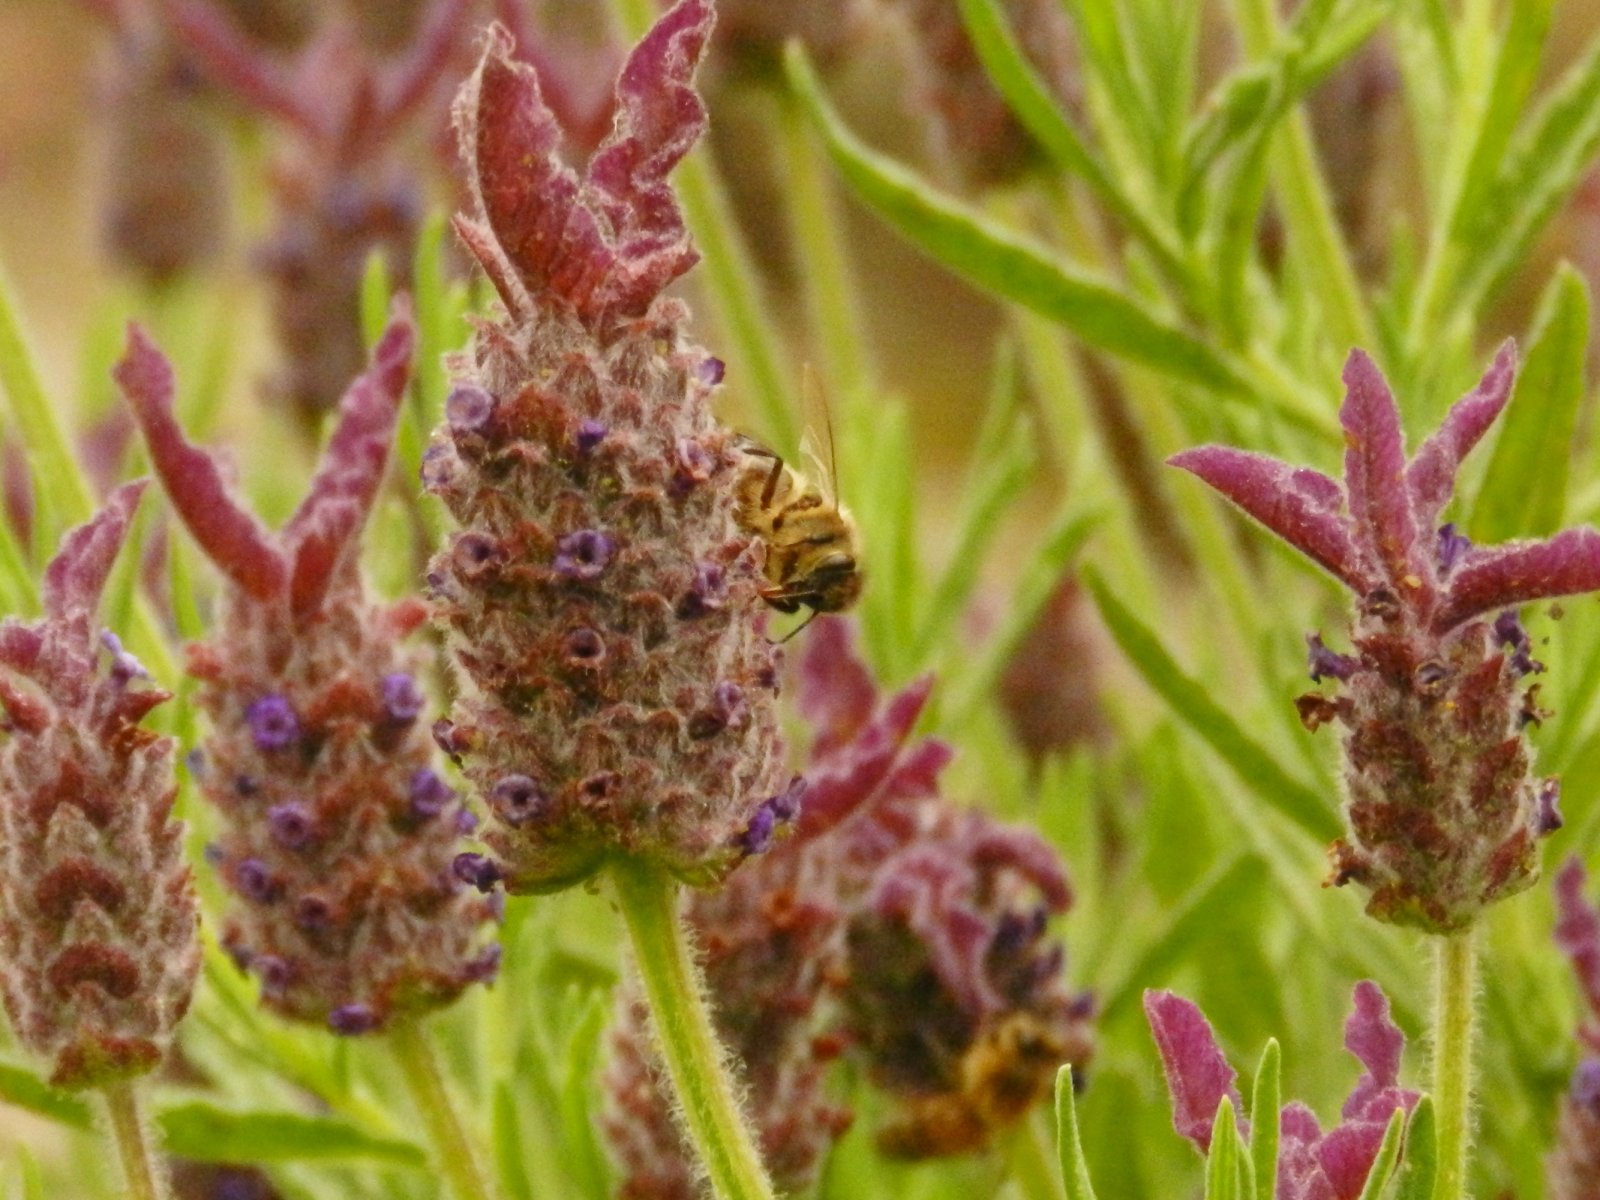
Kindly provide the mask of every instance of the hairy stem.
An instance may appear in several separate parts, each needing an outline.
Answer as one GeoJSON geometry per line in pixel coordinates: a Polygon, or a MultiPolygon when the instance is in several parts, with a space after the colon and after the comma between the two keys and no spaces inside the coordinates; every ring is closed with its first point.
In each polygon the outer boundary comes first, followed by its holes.
{"type": "Polygon", "coordinates": [[[1474,946],[1470,932],[1437,940],[1433,1048],[1433,1097],[1437,1114],[1438,1165],[1433,1200],[1461,1200],[1465,1195],[1465,1177],[1471,1134],[1471,1075],[1474,1026],[1474,946]]]}
{"type": "Polygon", "coordinates": [[[457,1200],[490,1200],[491,1192],[450,1098],[433,1050],[420,1026],[413,1022],[401,1022],[389,1032],[389,1041],[433,1146],[437,1167],[442,1172],[457,1200]]]}
{"type": "Polygon", "coordinates": [[[128,1080],[106,1087],[103,1091],[112,1138],[115,1144],[126,1184],[128,1200],[165,1200],[170,1193],[153,1159],[146,1139],[134,1084],[128,1080]]]}
{"type": "Polygon", "coordinates": [[[651,1016],[651,1026],[679,1104],[679,1118],[704,1165],[718,1200],[773,1200],[774,1191],[736,1100],[733,1080],[713,1029],[707,996],[676,908],[677,886],[666,875],[651,867],[624,861],[615,864],[610,873],[616,899],[627,925],[651,1016]]]}

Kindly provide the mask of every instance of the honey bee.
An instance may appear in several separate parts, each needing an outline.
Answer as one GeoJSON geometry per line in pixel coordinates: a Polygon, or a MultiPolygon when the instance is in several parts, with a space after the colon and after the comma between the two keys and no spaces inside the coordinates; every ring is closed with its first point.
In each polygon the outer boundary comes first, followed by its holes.
{"type": "Polygon", "coordinates": [[[765,602],[780,612],[793,614],[803,606],[813,611],[789,636],[793,636],[818,614],[842,611],[855,603],[861,591],[859,534],[849,513],[835,498],[831,424],[829,428],[830,460],[826,487],[818,485],[771,450],[747,439],[741,447],[746,459],[735,481],[735,520],[745,532],[762,540],[766,547],[765,574],[769,584],[760,593],[765,602]]]}
{"type": "Polygon", "coordinates": [[[1056,1029],[1037,1015],[1025,1011],[1010,1014],[983,1029],[956,1065],[954,1090],[910,1101],[904,1113],[878,1131],[878,1147],[889,1156],[905,1159],[955,1155],[984,1149],[993,1135],[1014,1124],[1051,1090],[1057,1068],[1071,1056],[1071,1046],[1056,1029]]]}

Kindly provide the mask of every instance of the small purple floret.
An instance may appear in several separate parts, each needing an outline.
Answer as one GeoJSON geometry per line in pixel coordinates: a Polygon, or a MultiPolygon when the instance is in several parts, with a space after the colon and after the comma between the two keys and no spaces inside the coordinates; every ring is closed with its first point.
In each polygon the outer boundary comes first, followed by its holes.
{"type": "Polygon", "coordinates": [[[557,546],[558,552],[553,564],[555,570],[568,578],[590,580],[598,578],[606,569],[616,549],[615,541],[605,533],[595,530],[581,530],[561,538],[557,546]]]}
{"type": "Polygon", "coordinates": [[[479,824],[479,817],[470,809],[464,806],[457,810],[455,817],[455,829],[458,834],[464,836],[471,834],[476,830],[479,824]]]}
{"type": "Polygon", "coordinates": [[[454,433],[479,432],[493,419],[496,407],[495,398],[484,388],[468,383],[458,383],[450,390],[445,403],[445,418],[454,433]]]}
{"type": "Polygon", "coordinates": [[[757,808],[745,830],[736,837],[736,844],[748,855],[760,854],[769,849],[778,828],[793,821],[799,814],[802,796],[807,786],[802,776],[795,776],[784,791],[763,801],[757,808]]]}
{"type": "Polygon", "coordinates": [[[422,457],[419,468],[419,480],[426,490],[437,493],[447,487],[453,474],[454,452],[450,446],[443,444],[429,445],[422,457]]]}
{"type": "Polygon", "coordinates": [[[203,777],[205,771],[206,761],[204,753],[200,748],[196,747],[188,752],[184,757],[184,762],[191,776],[197,780],[203,777]]]}
{"type": "Polygon", "coordinates": [[[498,542],[486,535],[475,532],[465,532],[457,537],[451,552],[451,557],[459,576],[470,583],[487,577],[496,570],[505,553],[498,542]]]}
{"type": "Polygon", "coordinates": [[[591,628],[581,627],[568,635],[565,648],[568,659],[580,664],[592,667],[598,664],[605,654],[605,643],[600,634],[591,628]]]}
{"type": "Polygon", "coordinates": [[[295,903],[293,917],[296,926],[308,932],[320,932],[326,930],[331,924],[333,914],[331,904],[323,897],[314,893],[302,897],[295,903]]]}
{"type": "Polygon", "coordinates": [[[476,853],[463,853],[457,855],[453,861],[452,870],[457,878],[485,893],[490,891],[502,880],[503,875],[498,865],[484,855],[476,853]]]}
{"type": "Polygon", "coordinates": [[[482,951],[466,964],[464,973],[471,982],[490,982],[498,975],[502,954],[501,946],[497,943],[489,943],[482,951]]]}
{"type": "Polygon", "coordinates": [[[697,377],[701,383],[708,387],[714,387],[722,383],[725,376],[725,362],[713,356],[707,356],[697,365],[696,372],[697,377]]]}
{"type": "Polygon", "coordinates": [[[1546,836],[1562,828],[1564,820],[1559,808],[1561,786],[1559,778],[1551,777],[1540,782],[1535,795],[1536,808],[1535,823],[1535,832],[1537,836],[1546,836]]]}
{"type": "Polygon", "coordinates": [[[249,899],[262,904],[274,903],[281,894],[281,885],[264,862],[253,857],[240,862],[234,872],[235,883],[240,892],[249,899]]]}
{"type": "Polygon", "coordinates": [[[384,676],[381,687],[383,708],[387,718],[394,723],[410,722],[420,715],[426,705],[426,696],[410,674],[398,672],[384,676]]]}
{"type": "Polygon", "coordinates": [[[292,973],[289,964],[279,956],[262,954],[248,959],[250,965],[260,980],[263,993],[270,996],[282,995],[289,985],[292,973]]]}
{"type": "Polygon", "coordinates": [[[602,442],[609,432],[609,426],[599,421],[590,419],[584,421],[579,425],[575,438],[575,444],[580,455],[588,455],[602,442]]]}
{"type": "Polygon", "coordinates": [[[329,1014],[328,1021],[329,1028],[334,1032],[346,1036],[356,1036],[370,1032],[379,1026],[379,1017],[368,1005],[356,1003],[339,1006],[329,1014]]]}
{"type": "Polygon", "coordinates": [[[517,826],[539,817],[548,806],[549,798],[543,787],[535,780],[524,774],[511,774],[500,778],[488,793],[489,802],[501,819],[510,825],[517,826]]]}
{"type": "Polygon", "coordinates": [[[1509,609],[1500,613],[1492,626],[1496,642],[1510,650],[1507,660],[1512,669],[1520,675],[1543,673],[1544,665],[1531,656],[1531,640],[1516,611],[1509,609]]]}
{"type": "Polygon", "coordinates": [[[116,634],[109,630],[102,630],[101,641],[112,657],[110,677],[118,685],[124,685],[134,679],[150,679],[148,671],[137,658],[125,649],[116,634]]]}
{"type": "Polygon", "coordinates": [[[1447,576],[1472,548],[1472,542],[1465,536],[1458,532],[1454,523],[1447,523],[1439,528],[1437,551],[1440,573],[1447,576]]]}
{"type": "Polygon", "coordinates": [[[297,742],[301,732],[297,717],[288,700],[280,695],[272,694],[255,701],[246,709],[245,717],[257,749],[265,751],[281,750],[297,742]]]}
{"type": "Polygon", "coordinates": [[[455,793],[433,769],[424,767],[413,773],[408,790],[411,813],[417,820],[424,821],[437,817],[448,803],[455,798],[455,793]]]}
{"type": "Polygon", "coordinates": [[[1311,634],[1307,636],[1310,677],[1316,683],[1325,678],[1332,678],[1347,681],[1359,667],[1359,661],[1355,658],[1332,651],[1323,642],[1319,634],[1311,634]]]}
{"type": "Polygon", "coordinates": [[[722,567],[714,563],[702,562],[697,564],[689,591],[680,599],[675,611],[679,619],[695,619],[720,608],[726,594],[725,574],[722,567]]]}
{"type": "Polygon", "coordinates": [[[292,801],[272,806],[267,813],[269,829],[275,841],[285,849],[298,850],[305,848],[311,842],[314,831],[314,824],[311,814],[304,804],[292,801]]]}

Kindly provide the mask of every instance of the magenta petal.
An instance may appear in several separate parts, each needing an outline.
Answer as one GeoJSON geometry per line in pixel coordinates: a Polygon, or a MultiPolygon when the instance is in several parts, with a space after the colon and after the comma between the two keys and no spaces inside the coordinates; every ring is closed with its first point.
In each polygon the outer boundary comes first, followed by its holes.
{"type": "Polygon", "coordinates": [[[1543,541],[1513,542],[1476,551],[1452,574],[1446,598],[1432,625],[1440,634],[1479,614],[1540,599],[1600,590],[1600,532],[1592,528],[1567,529],[1543,541]]]}
{"type": "Polygon", "coordinates": [[[44,572],[42,606],[49,617],[60,619],[77,612],[93,614],[147,483],[143,479],[120,486],[109,495],[103,508],[87,522],[70,530],[44,572]]]}
{"type": "Polygon", "coordinates": [[[1386,1114],[1383,1122],[1367,1121],[1348,1124],[1332,1131],[1323,1138],[1317,1150],[1318,1163],[1339,1200],[1358,1200],[1380,1148],[1391,1113],[1386,1114]]]}
{"type": "Polygon", "coordinates": [[[328,135],[319,114],[270,55],[262,51],[216,4],[199,0],[159,0],[177,43],[186,49],[188,60],[198,65],[213,82],[241,99],[247,107],[276,115],[305,132],[313,141],[328,135]]]}
{"type": "Polygon", "coordinates": [[[1438,430],[1424,442],[1407,468],[1406,480],[1417,522],[1424,531],[1432,528],[1451,497],[1458,467],[1504,408],[1510,397],[1516,373],[1517,358],[1515,342],[1507,338],[1500,348],[1493,362],[1475,389],[1452,407],[1438,430]]]}
{"type": "Polygon", "coordinates": [[[1055,850],[1025,827],[990,824],[972,841],[969,858],[980,869],[987,865],[1006,866],[1038,888],[1048,908],[1057,913],[1065,912],[1072,905],[1072,892],[1062,863],[1055,850]]]}
{"type": "Polygon", "coordinates": [[[1586,900],[1584,893],[1587,877],[1583,862],[1574,854],[1563,864],[1554,881],[1559,917],[1554,932],[1557,945],[1570,960],[1581,987],[1593,1012],[1600,1018],[1600,911],[1586,900]]]}
{"type": "Polygon", "coordinates": [[[900,760],[905,743],[931,692],[932,676],[925,676],[895,695],[876,718],[860,729],[846,746],[818,761],[806,773],[806,790],[800,818],[800,832],[803,837],[813,837],[851,814],[889,779],[900,760]]]}
{"type": "Polygon", "coordinates": [[[1343,494],[1336,481],[1320,473],[1233,448],[1210,445],[1182,452],[1169,458],[1167,463],[1195,474],[1281,538],[1363,595],[1375,585],[1351,536],[1349,524],[1338,508],[1343,494]]]}
{"type": "Polygon", "coordinates": [[[1371,981],[1361,981],[1355,987],[1353,996],[1354,1008],[1345,1025],[1345,1048],[1365,1065],[1373,1081],[1380,1087],[1388,1088],[1397,1085],[1405,1038],[1403,1033],[1391,1019],[1389,1002],[1377,984],[1371,981]]]}
{"type": "Polygon", "coordinates": [[[1173,1104],[1175,1130],[1193,1143],[1202,1154],[1208,1153],[1216,1112],[1224,1096],[1231,1099],[1237,1112],[1242,1106],[1235,1084],[1236,1076],[1218,1044],[1211,1028],[1197,1005],[1169,991],[1148,990],[1144,996],[1144,1008],[1161,1057],[1173,1104]]]}
{"type": "Polygon", "coordinates": [[[838,617],[824,617],[811,622],[798,666],[798,708],[813,732],[812,758],[822,758],[849,742],[871,717],[879,699],[876,681],[867,666],[854,651],[850,622],[838,617]]]}
{"type": "Polygon", "coordinates": [[[1357,540],[1382,569],[1398,594],[1409,598],[1431,581],[1432,571],[1418,551],[1418,530],[1406,484],[1405,450],[1399,411],[1391,391],[1374,362],[1363,352],[1355,349],[1350,355],[1342,375],[1348,392],[1339,413],[1346,439],[1345,480],[1348,505],[1357,540]]]}
{"type": "Polygon", "coordinates": [[[398,414],[409,378],[415,331],[405,305],[397,303],[394,315],[373,350],[370,367],[349,386],[340,405],[340,418],[306,496],[281,534],[291,553],[309,528],[329,529],[333,526],[319,520],[319,511],[330,505],[354,510],[354,523],[343,517],[338,522],[352,537],[364,522],[386,470],[398,414]]]}
{"type": "Polygon", "coordinates": [[[130,325],[126,352],[113,373],[143,433],[154,466],[173,505],[208,556],[246,592],[265,601],[281,593],[287,578],[286,564],[257,520],[234,502],[212,456],[187,441],[175,417],[173,407],[175,383],[171,365],[137,325],[130,325]]]}

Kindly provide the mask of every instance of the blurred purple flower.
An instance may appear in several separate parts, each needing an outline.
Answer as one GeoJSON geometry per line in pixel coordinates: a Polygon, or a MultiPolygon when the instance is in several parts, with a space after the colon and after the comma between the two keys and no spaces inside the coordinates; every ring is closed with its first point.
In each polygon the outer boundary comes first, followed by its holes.
{"type": "Polygon", "coordinates": [[[1600,910],[1584,898],[1587,874],[1581,861],[1574,855],[1562,866],[1555,879],[1559,918],[1555,931],[1556,943],[1569,960],[1589,1013],[1578,1031],[1578,1038],[1588,1055],[1578,1064],[1561,1108],[1555,1146],[1546,1163],[1550,1200],[1590,1200],[1600,1194],[1600,910]]]}
{"type": "Polygon", "coordinates": [[[1371,359],[1353,351],[1344,371],[1345,481],[1233,448],[1210,446],[1182,452],[1169,461],[1195,474],[1352,589],[1357,597],[1352,656],[1332,655],[1317,638],[1312,644],[1312,673],[1342,680],[1336,699],[1314,694],[1299,700],[1302,719],[1313,729],[1332,719],[1343,723],[1349,836],[1331,847],[1332,884],[1357,882],[1371,890],[1367,911],[1379,919],[1445,933],[1468,927],[1484,906],[1528,887],[1537,876],[1536,843],[1558,820],[1544,782],[1534,778],[1523,726],[1542,717],[1520,680],[1538,669],[1513,608],[1528,601],[1600,589],[1600,530],[1572,528],[1546,540],[1473,547],[1438,526],[1461,462],[1503,409],[1511,394],[1516,354],[1507,342],[1476,389],[1452,408],[1438,431],[1407,460],[1396,402],[1371,359]]]}
{"type": "Polygon", "coordinates": [[[172,367],[136,328],[116,373],[175,509],[226,579],[219,622],[211,641],[189,648],[189,672],[201,681],[197,702],[211,720],[200,789],[225,819],[211,858],[238,897],[221,934],[225,949],[261,979],[263,1002],[283,1015],[354,1035],[448,1002],[479,978],[480,932],[493,914],[451,869],[460,845],[455,822],[432,820],[453,797],[432,772],[429,726],[416,720],[426,699],[415,684],[423,665],[399,645],[426,615],[414,600],[385,608],[367,597],[359,571],[360,536],[386,468],[398,408],[408,376],[414,335],[409,320],[398,315],[379,340],[368,372],[350,386],[311,492],[281,531],[271,534],[229,494],[214,458],[187,441],[174,416],[172,367]]]}
{"type": "Polygon", "coordinates": [[[95,612],[143,489],[143,482],[117,488],[94,519],[68,533],[44,574],[42,620],[0,622],[0,702],[6,717],[0,755],[0,994],[17,1040],[29,1051],[50,1059],[52,1084],[70,1088],[98,1086],[156,1067],[188,1005],[199,965],[198,911],[190,872],[182,857],[183,826],[170,818],[176,793],[173,740],[139,728],[139,721],[171,695],[155,687],[135,688],[119,644],[96,626],[95,612]]]}
{"type": "MultiPolygon", "coordinates": [[[[1421,1094],[1399,1086],[1398,1077],[1405,1037],[1390,1019],[1388,1001],[1376,984],[1365,980],[1354,988],[1353,1010],[1345,1025],[1345,1047],[1366,1068],[1342,1107],[1340,1124],[1324,1134],[1314,1113],[1300,1102],[1290,1102],[1276,1115],[1280,1130],[1276,1200],[1358,1200],[1395,1110],[1412,1111],[1421,1094]]],[[[1203,1154],[1209,1154],[1215,1113],[1225,1097],[1243,1114],[1235,1076],[1202,1012],[1191,1002],[1168,991],[1147,991],[1144,1006],[1163,1064],[1174,1107],[1174,1127],[1203,1154]]],[[[1248,1137],[1249,1122],[1240,1117],[1240,1133],[1248,1137]]]]}

